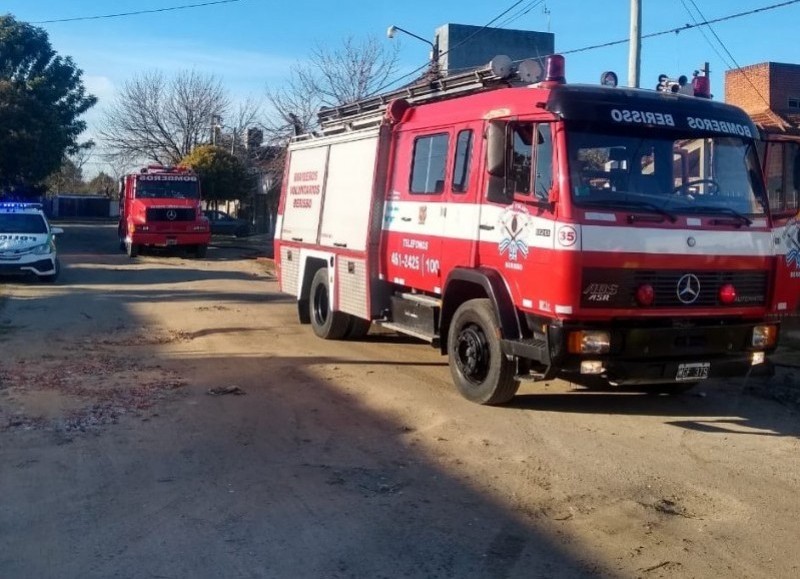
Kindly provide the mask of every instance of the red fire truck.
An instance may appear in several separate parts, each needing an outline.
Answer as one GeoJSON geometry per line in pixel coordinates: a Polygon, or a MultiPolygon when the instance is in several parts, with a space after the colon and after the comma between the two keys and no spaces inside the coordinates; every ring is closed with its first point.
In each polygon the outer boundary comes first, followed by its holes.
{"type": "Polygon", "coordinates": [[[200,202],[200,188],[197,175],[187,168],[152,165],[141,169],[138,173],[128,174],[119,179],[119,216],[118,233],[121,247],[131,258],[136,257],[142,247],[180,247],[193,250],[197,257],[204,257],[211,237],[209,222],[202,213],[200,202]]]}
{"type": "Polygon", "coordinates": [[[294,138],[289,148],[275,239],[275,255],[281,290],[296,297],[299,319],[325,340],[365,336],[372,322],[431,342],[448,356],[452,378],[463,396],[481,404],[501,404],[513,398],[521,380],[545,380],[557,377],[588,386],[622,386],[678,392],[708,378],[743,376],[766,361],[777,342],[778,324],[770,320],[776,261],[771,221],[754,141],[757,130],[744,112],[729,105],[679,93],[565,84],[563,56],[553,55],[543,69],[528,61],[515,68],[507,58],[497,58],[489,67],[320,112],[320,131],[294,138]]]}

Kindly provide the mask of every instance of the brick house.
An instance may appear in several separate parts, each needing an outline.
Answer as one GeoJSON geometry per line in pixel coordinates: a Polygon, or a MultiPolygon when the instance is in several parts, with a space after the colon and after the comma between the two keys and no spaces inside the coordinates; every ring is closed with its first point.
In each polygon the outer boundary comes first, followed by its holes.
{"type": "Polygon", "coordinates": [[[741,107],[748,113],[760,130],[765,141],[760,152],[765,160],[765,171],[771,208],[778,212],[796,212],[800,207],[800,136],[800,64],[765,62],[725,72],[725,102],[741,107]]]}

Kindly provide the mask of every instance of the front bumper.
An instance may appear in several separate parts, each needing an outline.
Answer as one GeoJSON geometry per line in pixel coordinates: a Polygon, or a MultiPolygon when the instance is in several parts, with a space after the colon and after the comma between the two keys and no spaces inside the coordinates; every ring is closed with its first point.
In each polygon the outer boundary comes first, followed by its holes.
{"type": "Polygon", "coordinates": [[[126,237],[125,242],[139,245],[161,247],[170,247],[200,245],[209,245],[211,238],[210,230],[203,232],[158,233],[137,233],[132,236],[126,237]]]}
{"type": "Polygon", "coordinates": [[[17,276],[33,274],[37,276],[55,275],[57,269],[55,254],[43,258],[39,256],[20,257],[15,259],[6,259],[0,256],[0,275],[5,276],[17,276]]]}
{"type": "Polygon", "coordinates": [[[757,352],[768,354],[774,351],[774,346],[769,348],[754,348],[751,343],[753,329],[758,323],[738,323],[687,327],[635,328],[616,329],[612,331],[612,352],[600,356],[588,354],[579,355],[567,354],[563,360],[562,371],[568,374],[583,376],[580,372],[581,361],[590,360],[600,361],[604,370],[600,377],[615,385],[641,385],[699,381],[712,378],[742,377],[762,364],[753,364],[753,355],[757,352]]]}

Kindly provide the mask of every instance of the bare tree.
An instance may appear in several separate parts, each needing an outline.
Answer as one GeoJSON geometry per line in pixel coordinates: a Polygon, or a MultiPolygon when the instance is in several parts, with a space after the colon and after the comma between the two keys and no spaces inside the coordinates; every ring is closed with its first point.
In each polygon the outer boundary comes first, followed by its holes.
{"type": "Polygon", "coordinates": [[[214,140],[216,145],[223,146],[233,154],[246,160],[247,156],[242,153],[246,149],[247,130],[261,124],[259,120],[261,112],[261,105],[255,98],[249,97],[238,102],[233,111],[225,118],[218,118],[214,128],[215,134],[214,140]]]}
{"type": "Polygon", "coordinates": [[[212,75],[202,75],[194,71],[181,72],[169,80],[161,72],[153,71],[136,77],[125,83],[123,90],[106,114],[99,133],[104,142],[107,154],[129,162],[133,159],[146,160],[168,165],[176,164],[198,144],[209,142],[213,118],[221,118],[229,107],[229,99],[218,78],[212,75]]]}
{"type": "Polygon", "coordinates": [[[398,48],[396,44],[388,45],[371,36],[359,44],[353,37],[346,37],[338,48],[331,49],[319,44],[313,49],[307,62],[293,65],[285,88],[267,91],[267,98],[276,111],[266,127],[271,141],[282,142],[293,133],[310,131],[316,127],[316,115],[320,107],[337,105],[352,102],[370,95],[385,84],[397,70],[398,48]]]}

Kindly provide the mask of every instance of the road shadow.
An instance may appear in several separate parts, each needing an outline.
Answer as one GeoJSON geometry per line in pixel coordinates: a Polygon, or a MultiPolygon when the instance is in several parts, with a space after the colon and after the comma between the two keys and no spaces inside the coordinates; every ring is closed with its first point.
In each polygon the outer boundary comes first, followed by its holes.
{"type": "Polygon", "coordinates": [[[757,404],[753,391],[754,380],[741,379],[715,380],[700,385],[686,393],[675,395],[630,391],[604,392],[589,390],[576,385],[572,391],[555,393],[549,392],[518,394],[507,406],[512,408],[534,411],[592,415],[596,414],[626,416],[648,416],[665,417],[665,422],[681,428],[709,432],[726,432],[739,435],[800,437],[800,425],[797,420],[797,411],[772,400],[762,400],[757,404]]]}

